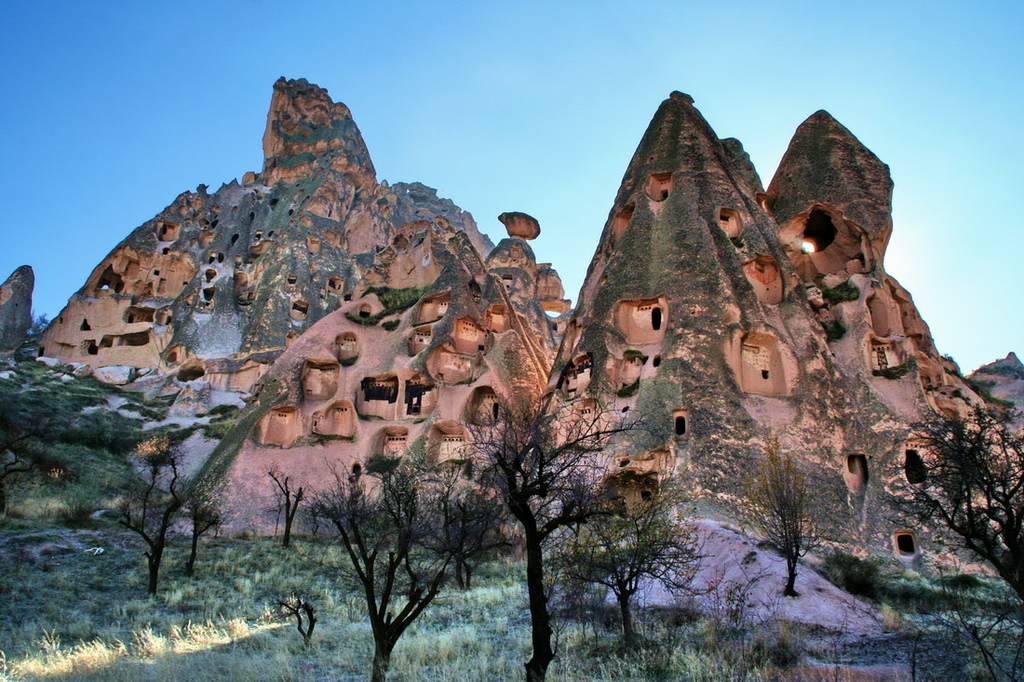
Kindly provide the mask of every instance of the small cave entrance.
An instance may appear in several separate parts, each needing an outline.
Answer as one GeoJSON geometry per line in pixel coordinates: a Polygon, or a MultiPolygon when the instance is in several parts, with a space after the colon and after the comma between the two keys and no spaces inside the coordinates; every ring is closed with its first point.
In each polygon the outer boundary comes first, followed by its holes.
{"type": "Polygon", "coordinates": [[[624,334],[628,343],[640,345],[659,342],[664,338],[668,308],[666,298],[663,296],[656,299],[633,301],[623,301],[619,303],[616,317],[620,329],[624,334]]]}
{"type": "Polygon", "coordinates": [[[408,351],[410,355],[415,355],[429,346],[432,338],[432,329],[430,325],[415,328],[411,333],[408,342],[408,351]]]}
{"type": "Polygon", "coordinates": [[[781,302],[783,295],[783,280],[775,260],[769,256],[759,256],[743,264],[743,271],[748,281],[751,285],[757,298],[763,303],[775,305],[781,302]]]}
{"type": "Polygon", "coordinates": [[[689,435],[689,414],[687,409],[678,409],[673,412],[673,423],[674,433],[677,438],[683,438],[689,435]]]}
{"type": "Polygon", "coordinates": [[[613,241],[617,243],[623,236],[633,216],[635,209],[635,204],[629,204],[616,214],[612,221],[612,235],[613,241]]]}
{"type": "Polygon", "coordinates": [[[500,304],[494,304],[487,309],[486,316],[486,320],[487,328],[493,332],[498,333],[506,331],[509,327],[509,323],[508,314],[504,305],[500,304]]]}
{"type": "Polygon", "coordinates": [[[396,408],[399,390],[399,380],[395,375],[368,376],[360,382],[359,403],[357,407],[360,414],[366,416],[373,416],[388,420],[396,418],[396,408]]]}
{"type": "Polygon", "coordinates": [[[307,238],[307,250],[310,255],[316,255],[320,253],[321,247],[321,238],[311,236],[307,238]]]}
{"type": "Polygon", "coordinates": [[[273,408],[264,416],[260,423],[258,442],[265,445],[276,445],[287,448],[302,434],[302,423],[301,414],[296,406],[285,405],[273,408]]]}
{"type": "Polygon", "coordinates": [[[325,400],[331,398],[336,393],[338,386],[339,367],[338,363],[329,360],[319,361],[312,359],[306,359],[302,372],[301,381],[304,395],[307,400],[325,400]]]}
{"type": "Polygon", "coordinates": [[[335,347],[337,358],[345,364],[352,364],[345,361],[352,361],[359,356],[358,336],[353,332],[344,332],[336,336],[335,341],[335,347]]]}
{"type": "Polygon", "coordinates": [[[385,427],[380,434],[379,446],[381,454],[385,457],[396,459],[402,457],[406,452],[408,440],[408,429],[404,427],[395,426],[393,427],[385,427]]]}
{"type": "Polygon", "coordinates": [[[927,470],[924,460],[917,449],[906,449],[904,453],[904,472],[906,479],[910,484],[917,485],[925,483],[927,479],[927,470]]]}
{"type": "Polygon", "coordinates": [[[470,354],[486,350],[487,340],[487,333],[470,317],[457,319],[455,327],[454,340],[455,348],[457,352],[470,354]]]}
{"type": "Polygon", "coordinates": [[[822,210],[816,208],[811,211],[806,220],[801,241],[801,250],[805,253],[818,253],[828,248],[834,241],[838,232],[829,214],[822,210]]]}
{"type": "Polygon", "coordinates": [[[589,386],[593,361],[590,353],[583,353],[568,363],[563,371],[558,383],[558,388],[562,390],[567,397],[573,397],[577,395],[589,386]]]}
{"type": "Polygon", "coordinates": [[[198,359],[193,358],[186,362],[177,372],[177,379],[182,382],[189,382],[200,378],[205,375],[205,371],[201,363],[198,359]]]}
{"type": "Polygon", "coordinates": [[[300,300],[297,300],[292,303],[290,314],[291,318],[297,320],[303,320],[307,317],[309,306],[308,302],[300,300]]]}
{"type": "Polygon", "coordinates": [[[159,242],[172,242],[177,240],[179,235],[179,225],[172,223],[162,222],[158,224],[157,233],[159,242]]]}
{"type": "Polygon", "coordinates": [[[427,322],[431,322],[444,316],[448,309],[451,297],[449,292],[444,292],[424,298],[421,303],[416,318],[417,323],[427,322]]]}
{"type": "Polygon", "coordinates": [[[313,418],[313,430],[316,434],[339,436],[345,438],[352,438],[355,434],[356,418],[355,409],[349,401],[343,400],[333,403],[322,412],[315,414],[313,418]]]}
{"type": "Polygon", "coordinates": [[[342,292],[343,286],[343,280],[339,277],[333,276],[328,278],[327,283],[327,289],[329,293],[337,295],[342,292]]]}
{"type": "Polygon", "coordinates": [[[671,172],[663,173],[652,173],[649,177],[645,187],[645,192],[650,199],[656,202],[663,202],[668,198],[672,190],[673,184],[673,177],[671,172]]]}
{"type": "Polygon", "coordinates": [[[451,461],[462,463],[466,458],[466,439],[465,430],[461,424],[453,421],[443,421],[436,424],[431,430],[428,437],[427,452],[427,462],[433,464],[438,464],[451,461]]]}
{"type": "Polygon", "coordinates": [[[466,418],[469,423],[479,425],[488,425],[496,423],[500,416],[500,403],[496,394],[491,386],[481,386],[475,388],[466,404],[465,413],[466,418]]]}
{"type": "Polygon", "coordinates": [[[783,360],[778,341],[773,335],[761,332],[752,332],[743,337],[740,345],[739,382],[744,392],[770,396],[779,396],[788,394],[788,388],[783,360]]]}
{"type": "Polygon", "coordinates": [[[214,231],[207,229],[205,229],[200,231],[198,238],[198,243],[201,248],[207,248],[212,241],[214,236],[214,231]]]}
{"type": "Polygon", "coordinates": [[[858,493],[864,490],[869,480],[868,462],[867,457],[863,454],[851,454],[846,457],[846,465],[844,473],[844,479],[851,493],[858,493]]]}
{"type": "Polygon", "coordinates": [[[729,239],[735,239],[739,237],[742,231],[742,225],[738,210],[723,207],[718,209],[717,214],[717,222],[719,226],[729,239]]]}
{"type": "Polygon", "coordinates": [[[80,331],[90,331],[91,327],[87,319],[83,318],[83,319],[80,326],[80,331]]]}
{"type": "Polygon", "coordinates": [[[916,556],[918,552],[918,546],[914,532],[907,530],[902,530],[894,533],[893,540],[896,553],[901,558],[910,558],[916,556]]]}
{"type": "Polygon", "coordinates": [[[405,381],[405,416],[415,417],[429,413],[433,405],[433,385],[427,378],[420,374],[416,374],[405,381]]]}

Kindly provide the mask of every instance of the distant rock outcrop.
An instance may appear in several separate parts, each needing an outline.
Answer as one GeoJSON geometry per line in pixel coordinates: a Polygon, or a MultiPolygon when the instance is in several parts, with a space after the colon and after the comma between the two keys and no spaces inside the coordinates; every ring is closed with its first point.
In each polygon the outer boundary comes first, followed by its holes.
{"type": "Polygon", "coordinates": [[[32,324],[32,297],[34,286],[34,274],[31,266],[23,265],[16,269],[0,287],[0,354],[14,352],[25,342],[27,333],[32,324]]]}
{"type": "MultiPolygon", "coordinates": [[[[1013,405],[1016,409],[1024,411],[1024,365],[1015,353],[1010,352],[1006,357],[978,368],[967,378],[973,383],[977,384],[992,397],[1013,405]]],[[[1022,422],[1019,427],[1024,427],[1022,422]]]]}

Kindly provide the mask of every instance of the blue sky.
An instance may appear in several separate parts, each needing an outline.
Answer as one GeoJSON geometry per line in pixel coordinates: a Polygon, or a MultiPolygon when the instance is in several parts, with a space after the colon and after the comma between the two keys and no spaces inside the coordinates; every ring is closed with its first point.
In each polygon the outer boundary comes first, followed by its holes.
{"type": "Polygon", "coordinates": [[[1024,347],[1024,309],[1019,300],[1024,221],[1012,208],[1024,184],[1024,3],[1002,2],[614,2],[273,2],[262,0],[207,2],[0,2],[0,131],[0,279],[25,262],[37,271],[35,311],[55,315],[110,248],[179,195],[203,182],[214,188],[262,165],[260,143],[273,83],[281,75],[316,82],[351,108],[382,180],[425,182],[473,213],[483,231],[498,239],[505,232],[495,216],[514,209],[538,217],[543,233],[534,245],[540,259],[553,262],[574,298],[630,157],[659,102],[673,90],[688,92],[719,136],[741,139],[767,185],[796,126],[817,109],[827,109],[890,166],[895,181],[894,230],[885,266],[912,293],[942,352],[952,355],[965,371],[1024,347]]]}

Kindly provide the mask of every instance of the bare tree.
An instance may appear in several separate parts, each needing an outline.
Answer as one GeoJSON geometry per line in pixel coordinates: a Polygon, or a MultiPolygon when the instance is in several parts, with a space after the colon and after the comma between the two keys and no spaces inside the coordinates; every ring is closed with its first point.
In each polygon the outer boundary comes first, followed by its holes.
{"type": "Polygon", "coordinates": [[[954,534],[960,546],[991,564],[1002,579],[1024,600],[1024,434],[1012,430],[1015,413],[979,407],[963,419],[939,416],[915,426],[915,441],[921,446],[926,466],[926,479],[920,484],[904,483],[904,510],[922,522],[937,521],[954,534]]]}
{"type": "Polygon", "coordinates": [[[8,510],[8,485],[21,476],[37,469],[42,458],[37,450],[31,446],[31,440],[42,432],[44,425],[39,423],[23,423],[25,416],[19,413],[12,404],[0,405],[0,518],[6,518],[8,510]]]}
{"type": "Polygon", "coordinates": [[[185,573],[189,576],[194,575],[194,569],[198,551],[199,540],[201,536],[218,527],[223,523],[221,500],[223,485],[203,485],[190,491],[184,505],[184,513],[190,522],[190,533],[191,539],[190,554],[185,566],[185,573]]]}
{"type": "Polygon", "coordinates": [[[475,462],[479,464],[481,482],[493,491],[519,527],[526,555],[526,576],[532,635],[532,655],[525,665],[527,682],[542,682],[555,655],[544,554],[554,539],[562,533],[608,511],[605,494],[600,483],[604,469],[596,455],[615,435],[638,427],[609,419],[608,414],[570,410],[555,419],[541,402],[504,402],[499,411],[500,418],[490,423],[470,427],[475,462]]]}
{"type": "Polygon", "coordinates": [[[689,588],[700,562],[700,544],[695,527],[678,516],[677,508],[684,498],[677,488],[665,483],[661,489],[638,501],[627,505],[622,499],[612,502],[617,508],[612,514],[596,517],[570,538],[559,553],[560,564],[565,575],[572,580],[599,585],[610,590],[615,596],[619,607],[624,646],[631,649],[637,643],[632,611],[632,600],[646,582],[653,581],[673,592],[683,592],[689,588]]]}
{"type": "Polygon", "coordinates": [[[452,556],[456,585],[461,589],[470,589],[474,566],[483,556],[501,550],[513,548],[514,544],[507,527],[507,512],[501,502],[488,491],[463,479],[463,466],[442,466],[431,472],[432,490],[436,503],[436,512],[440,515],[438,528],[440,545],[452,556]]]}
{"type": "Polygon", "coordinates": [[[279,601],[278,603],[282,610],[296,619],[296,627],[303,639],[303,646],[308,648],[311,643],[313,632],[318,621],[314,605],[304,597],[294,596],[279,601]]]}
{"type": "Polygon", "coordinates": [[[285,548],[290,546],[293,523],[300,504],[305,498],[305,489],[301,486],[294,490],[291,477],[284,474],[276,462],[267,473],[274,483],[277,489],[278,507],[279,513],[283,513],[285,524],[282,544],[285,548]]]}
{"type": "Polygon", "coordinates": [[[806,477],[790,454],[783,454],[777,438],[770,438],[765,447],[765,456],[756,472],[747,482],[747,495],[754,524],[761,530],[766,540],[776,548],[786,561],[788,577],[782,595],[792,597],[799,596],[795,589],[795,583],[799,559],[813,547],[816,537],[811,515],[813,503],[806,477]]]}
{"type": "Polygon", "coordinates": [[[418,471],[405,463],[360,477],[335,473],[335,484],[330,490],[317,496],[312,511],[337,529],[347,561],[342,569],[362,588],[374,638],[375,647],[371,682],[381,682],[386,679],[393,650],[402,635],[432,602],[441,590],[454,561],[472,556],[481,536],[474,506],[475,495],[465,494],[462,487],[447,485],[430,471],[418,471]]]}
{"type": "Polygon", "coordinates": [[[149,574],[148,593],[154,596],[157,591],[159,572],[167,541],[168,532],[175,518],[185,501],[177,454],[172,449],[166,435],[145,440],[138,445],[135,453],[143,469],[143,481],[124,497],[120,509],[121,516],[119,523],[140,536],[147,545],[146,556],[149,574]]]}

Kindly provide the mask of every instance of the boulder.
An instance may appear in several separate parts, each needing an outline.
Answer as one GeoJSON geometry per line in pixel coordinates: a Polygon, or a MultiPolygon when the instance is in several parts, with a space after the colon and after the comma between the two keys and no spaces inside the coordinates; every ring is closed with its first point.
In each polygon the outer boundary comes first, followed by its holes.
{"type": "Polygon", "coordinates": [[[130,366],[120,365],[110,366],[95,368],[92,375],[98,380],[104,383],[114,385],[124,385],[129,383],[133,380],[135,372],[135,368],[130,366]]]}

